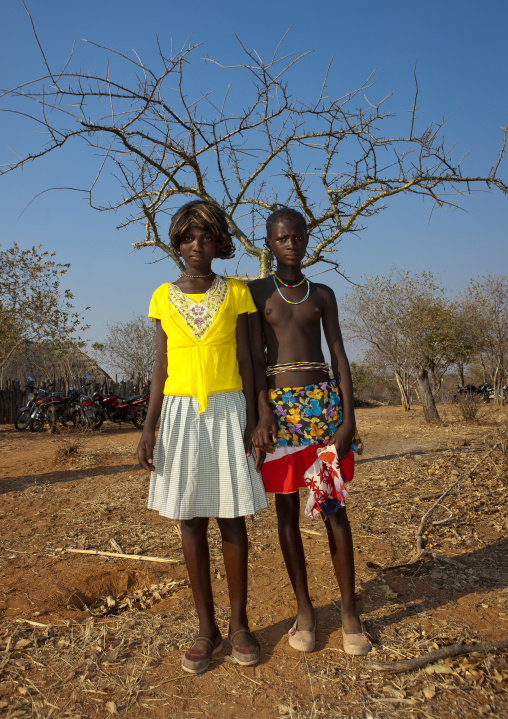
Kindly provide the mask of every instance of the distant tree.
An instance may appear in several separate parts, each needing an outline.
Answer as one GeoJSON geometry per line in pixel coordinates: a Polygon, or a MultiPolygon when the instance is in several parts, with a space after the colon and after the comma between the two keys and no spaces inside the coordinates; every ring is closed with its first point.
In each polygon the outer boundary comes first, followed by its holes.
{"type": "Polygon", "coordinates": [[[364,388],[371,383],[374,376],[374,373],[372,369],[364,363],[359,363],[351,360],[350,364],[350,368],[355,396],[360,396],[364,388]]]}
{"type": "Polygon", "coordinates": [[[380,401],[392,404],[400,397],[399,393],[394,381],[393,374],[388,374],[383,363],[380,367],[368,351],[363,357],[361,362],[350,361],[350,366],[353,384],[355,400],[380,401]]]}
{"type": "Polygon", "coordinates": [[[95,74],[73,67],[71,58],[60,72],[50,68],[43,53],[44,72],[2,94],[0,109],[34,123],[33,139],[42,143],[19,153],[13,161],[2,166],[3,173],[17,170],[56,151],[67,152],[76,143],[82,143],[100,160],[99,174],[90,179],[88,198],[92,208],[123,213],[122,227],[141,222],[145,229],[145,240],[134,244],[135,248],[160,248],[181,268],[181,260],[173,251],[164,235],[168,217],[182,201],[199,198],[220,204],[226,211],[230,228],[243,253],[257,259],[259,277],[270,274],[270,254],[264,243],[264,230],[258,230],[267,214],[283,203],[303,211],[311,238],[304,268],[323,261],[338,269],[335,252],[344,235],[357,232],[397,194],[418,195],[439,206],[457,206],[458,198],[476,187],[496,188],[506,195],[508,186],[498,175],[505,149],[506,127],[498,158],[487,170],[467,173],[442,138],[444,121],[420,127],[418,120],[418,84],[404,131],[392,124],[394,113],[388,107],[389,96],[375,99],[372,78],[353,91],[339,95],[329,87],[331,74],[326,72],[313,99],[293,97],[287,77],[290,70],[304,56],[280,55],[282,40],[271,59],[265,63],[256,52],[244,51],[244,62],[229,67],[209,58],[195,59],[196,46],[184,46],[180,51],[167,53],[159,44],[154,63],[144,62],[134,53],[128,54],[94,45],[108,55],[103,73],[95,74]],[[224,74],[224,98],[200,92],[189,70],[190,63],[206,63],[224,74]],[[105,198],[100,176],[111,173],[119,182],[119,194],[105,198]]]}
{"type": "Polygon", "coordinates": [[[465,368],[480,357],[485,343],[485,333],[483,329],[483,321],[479,323],[475,307],[472,307],[472,302],[470,298],[458,297],[453,304],[453,311],[449,328],[451,345],[450,353],[453,357],[459,379],[460,386],[464,386],[465,381],[464,376],[465,368]]]}
{"type": "Polygon", "coordinates": [[[417,273],[392,270],[389,275],[367,278],[363,286],[354,287],[343,301],[345,314],[342,323],[348,335],[367,346],[372,361],[378,363],[394,373],[405,409],[411,409],[410,381],[414,375],[425,418],[430,423],[440,421],[433,394],[439,387],[441,377],[453,361],[453,344],[449,329],[454,309],[445,296],[444,288],[437,283],[431,273],[417,273]]]}
{"type": "Polygon", "coordinates": [[[496,402],[504,404],[503,388],[506,378],[508,351],[508,276],[488,274],[475,280],[471,280],[465,296],[465,300],[472,323],[475,327],[475,331],[481,335],[481,342],[478,354],[483,365],[487,370],[494,388],[496,402]]]}
{"type": "Polygon", "coordinates": [[[148,382],[151,376],[155,360],[155,340],[156,336],[155,323],[145,316],[141,315],[133,317],[130,321],[116,323],[108,326],[108,333],[103,345],[95,343],[95,349],[102,349],[109,365],[127,378],[141,378],[144,382],[148,382]]]}
{"type": "Polygon", "coordinates": [[[71,265],[55,262],[55,252],[42,251],[42,245],[23,250],[15,243],[10,248],[0,251],[0,387],[3,377],[2,370],[21,348],[28,343],[36,343],[45,353],[52,352],[64,353],[79,344],[81,334],[88,328],[81,313],[76,312],[72,304],[73,294],[69,289],[61,290],[61,280],[71,265]]]}

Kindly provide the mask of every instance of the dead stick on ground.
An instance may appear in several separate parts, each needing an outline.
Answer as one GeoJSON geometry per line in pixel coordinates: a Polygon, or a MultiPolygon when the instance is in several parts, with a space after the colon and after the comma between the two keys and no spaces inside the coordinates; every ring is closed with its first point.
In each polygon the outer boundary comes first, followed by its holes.
{"type": "Polygon", "coordinates": [[[45,628],[52,626],[52,625],[29,620],[28,619],[16,618],[14,621],[18,623],[26,623],[32,626],[40,627],[45,628]]]}
{"type": "Polygon", "coordinates": [[[83,550],[70,548],[66,548],[65,552],[75,553],[88,554],[118,558],[122,558],[147,561],[169,563],[180,563],[182,560],[157,557],[110,552],[95,550],[83,550]]]}
{"type": "Polygon", "coordinates": [[[111,539],[109,541],[114,550],[119,553],[124,553],[124,551],[120,544],[113,538],[109,538],[111,539]]]}
{"type": "Polygon", "coordinates": [[[488,653],[500,651],[508,648],[508,639],[504,639],[496,642],[490,642],[470,644],[463,644],[461,643],[444,647],[432,652],[412,659],[392,662],[372,662],[365,665],[369,668],[383,672],[400,673],[406,672],[421,668],[429,664],[444,658],[476,652],[488,653]]]}
{"type": "Polygon", "coordinates": [[[496,443],[493,447],[486,452],[482,456],[467,472],[463,472],[455,482],[446,490],[440,496],[423,516],[416,534],[416,548],[417,552],[422,552],[424,549],[424,543],[423,534],[429,523],[430,518],[435,510],[439,505],[456,487],[459,488],[462,483],[468,479],[469,479],[472,473],[497,447],[499,443],[496,443]]]}
{"type": "MultiPolygon", "coordinates": [[[[425,514],[423,515],[416,533],[416,551],[413,556],[407,562],[395,565],[382,565],[372,562],[367,562],[367,568],[373,571],[389,571],[395,569],[408,567],[415,564],[425,557],[447,561],[451,563],[460,564],[451,559],[433,553],[425,550],[423,535],[430,522],[430,518],[435,510],[440,504],[455,488],[459,488],[462,483],[469,479],[476,468],[499,446],[499,442],[482,455],[482,457],[466,472],[462,472],[458,479],[443,492],[425,514]]],[[[455,468],[458,469],[451,461],[445,460],[455,468]]]]}
{"type": "Polygon", "coordinates": [[[317,532],[319,531],[305,529],[300,527],[300,531],[305,533],[307,534],[319,536],[326,536],[326,534],[325,533],[317,532]]]}

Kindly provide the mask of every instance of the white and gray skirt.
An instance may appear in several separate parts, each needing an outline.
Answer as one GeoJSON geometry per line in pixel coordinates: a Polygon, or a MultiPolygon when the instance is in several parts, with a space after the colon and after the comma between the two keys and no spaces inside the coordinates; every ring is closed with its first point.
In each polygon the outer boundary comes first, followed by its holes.
{"type": "Polygon", "coordinates": [[[190,519],[196,517],[212,517],[231,518],[249,515],[268,506],[261,476],[255,469],[254,458],[245,456],[243,435],[246,424],[246,402],[242,390],[208,396],[208,407],[199,415],[197,401],[191,397],[165,396],[161,414],[160,427],[154,452],[154,470],[151,474],[148,507],[171,519],[190,519]]]}

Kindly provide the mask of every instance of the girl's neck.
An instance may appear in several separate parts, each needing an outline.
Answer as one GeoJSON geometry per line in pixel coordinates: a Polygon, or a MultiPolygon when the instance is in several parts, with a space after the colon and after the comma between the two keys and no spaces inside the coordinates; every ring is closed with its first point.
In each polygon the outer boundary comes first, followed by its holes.
{"type": "Polygon", "coordinates": [[[294,266],[292,265],[284,265],[277,262],[277,267],[275,273],[280,279],[289,283],[301,280],[303,276],[301,265],[294,266]]]}
{"type": "Polygon", "coordinates": [[[206,279],[213,278],[214,274],[215,274],[210,265],[208,267],[196,269],[186,265],[184,270],[182,271],[182,275],[185,279],[196,280],[198,281],[206,279]]]}
{"type": "Polygon", "coordinates": [[[173,283],[185,292],[189,294],[201,294],[206,292],[212,285],[216,275],[209,265],[208,269],[202,267],[198,269],[186,265],[179,279],[173,283]]]}

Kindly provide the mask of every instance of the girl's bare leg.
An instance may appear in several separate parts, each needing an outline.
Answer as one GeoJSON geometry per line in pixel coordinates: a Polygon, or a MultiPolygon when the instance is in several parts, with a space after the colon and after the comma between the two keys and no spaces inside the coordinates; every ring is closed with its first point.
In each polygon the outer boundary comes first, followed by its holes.
{"type": "Polygon", "coordinates": [[[275,500],[278,524],[279,541],[288,573],[295,595],[297,603],[297,609],[298,631],[313,631],[315,627],[315,618],[314,609],[309,595],[304,550],[299,525],[300,503],[298,491],[290,494],[275,494],[275,500]]]}
{"type": "MultiPolygon", "coordinates": [[[[247,602],[248,564],[248,542],[244,516],[230,519],[218,518],[218,525],[221,533],[223,554],[227,578],[231,612],[230,628],[233,635],[238,629],[245,629],[248,633],[247,602]]],[[[250,635],[238,635],[237,641],[250,641],[250,635]]]]}
{"type": "Polygon", "coordinates": [[[332,561],[341,594],[341,610],[343,630],[348,634],[361,633],[361,626],[358,611],[356,606],[354,556],[351,530],[345,507],[340,507],[337,512],[329,516],[324,522],[326,528],[332,561]]]}
{"type": "MultiPolygon", "coordinates": [[[[214,614],[214,607],[210,575],[210,564],[207,531],[209,522],[208,518],[195,518],[181,521],[182,545],[195,605],[199,621],[199,636],[204,636],[214,641],[217,635],[217,627],[214,614]]],[[[209,646],[203,642],[197,642],[193,645],[196,649],[209,650],[209,646]]]]}

